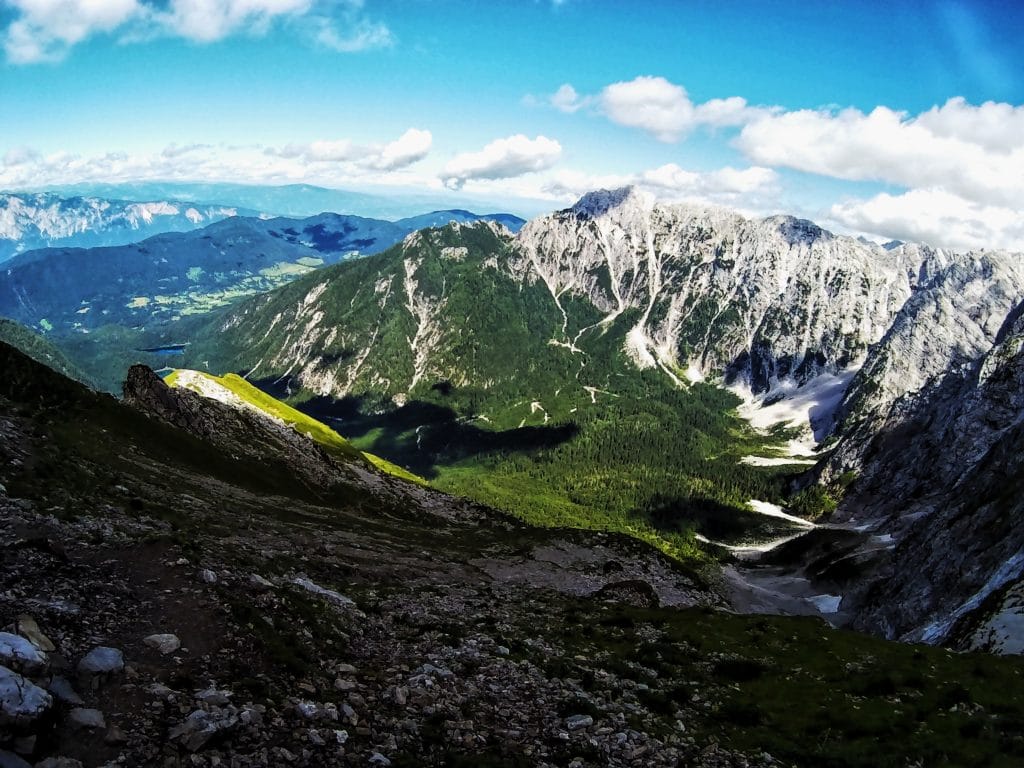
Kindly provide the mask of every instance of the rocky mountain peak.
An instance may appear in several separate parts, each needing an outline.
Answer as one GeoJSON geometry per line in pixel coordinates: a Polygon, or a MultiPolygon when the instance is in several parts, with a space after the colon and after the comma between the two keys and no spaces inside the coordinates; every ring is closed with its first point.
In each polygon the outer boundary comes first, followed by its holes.
{"type": "Polygon", "coordinates": [[[630,209],[649,210],[654,207],[655,201],[654,196],[631,185],[610,190],[606,189],[595,190],[584,195],[570,210],[580,217],[593,218],[606,214],[615,209],[630,209]]]}

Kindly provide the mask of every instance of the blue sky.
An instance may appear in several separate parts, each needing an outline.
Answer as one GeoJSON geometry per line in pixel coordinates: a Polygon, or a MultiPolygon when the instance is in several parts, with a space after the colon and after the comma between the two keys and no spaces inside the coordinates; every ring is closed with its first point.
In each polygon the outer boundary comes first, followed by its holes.
{"type": "Polygon", "coordinates": [[[0,188],[36,188],[76,182],[160,179],[311,183],[353,189],[410,189],[486,200],[526,214],[561,205],[591,187],[634,182],[666,199],[699,200],[758,214],[786,211],[806,215],[843,231],[922,240],[952,247],[1000,246],[1024,249],[1024,226],[1016,201],[1024,199],[1024,13],[1016,2],[686,2],[363,0],[0,0],[4,60],[0,67],[0,188]]]}

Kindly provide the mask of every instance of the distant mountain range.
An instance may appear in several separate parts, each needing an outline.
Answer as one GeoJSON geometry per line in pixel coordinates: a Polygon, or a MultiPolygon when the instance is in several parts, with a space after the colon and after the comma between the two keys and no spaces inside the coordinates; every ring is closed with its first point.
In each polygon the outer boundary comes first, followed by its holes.
{"type": "MultiPolygon", "coordinates": [[[[164,233],[133,244],[93,248],[50,248],[25,252],[10,259],[0,273],[0,315],[57,336],[88,332],[110,325],[134,328],[168,322],[223,306],[247,295],[271,290],[319,267],[354,257],[378,252],[392,246],[419,227],[438,222],[478,220],[484,218],[462,210],[436,212],[394,222],[328,213],[304,219],[231,217],[192,232],[164,233]]],[[[492,218],[517,229],[523,221],[505,213],[492,218]]]]}
{"type": "MultiPolygon", "coordinates": [[[[325,212],[391,221],[407,231],[446,223],[450,220],[467,221],[481,218],[465,209],[451,209],[437,198],[423,197],[393,198],[301,185],[277,187],[218,184],[141,183],[76,185],[55,191],[35,193],[0,193],[0,264],[20,253],[47,247],[84,248],[132,244],[158,234],[192,231],[232,216],[305,218],[325,212]]],[[[517,231],[524,221],[512,214],[498,213],[485,216],[517,231]]]]}
{"type": "Polygon", "coordinates": [[[153,197],[137,198],[147,202],[140,202],[94,197],[66,197],[51,193],[0,193],[0,264],[19,253],[50,246],[91,247],[120,245],[138,241],[159,233],[191,231],[231,216],[243,214],[255,215],[255,211],[229,206],[174,201],[153,197]]]}
{"type": "MultiPolygon", "coordinates": [[[[270,185],[182,182],[139,182],[110,184],[92,183],[56,187],[53,191],[65,196],[87,196],[128,200],[159,200],[200,203],[215,206],[234,206],[271,215],[300,218],[326,212],[393,220],[415,216],[425,211],[444,210],[455,208],[483,210],[501,209],[499,205],[457,194],[366,193],[340,189],[330,189],[307,184],[270,185]]],[[[547,207],[536,202],[526,213],[538,213],[547,207]]]]}

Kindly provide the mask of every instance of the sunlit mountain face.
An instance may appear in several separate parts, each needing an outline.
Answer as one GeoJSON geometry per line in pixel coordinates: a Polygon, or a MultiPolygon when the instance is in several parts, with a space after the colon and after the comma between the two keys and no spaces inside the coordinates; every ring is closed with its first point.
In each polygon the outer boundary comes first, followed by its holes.
{"type": "Polygon", "coordinates": [[[592,0],[393,2],[389,0],[0,0],[0,663],[0,766],[668,766],[1010,766],[1024,763],[1024,534],[1021,484],[1024,404],[1024,12],[1009,4],[897,1],[835,8],[792,2],[622,4],[592,0]]]}

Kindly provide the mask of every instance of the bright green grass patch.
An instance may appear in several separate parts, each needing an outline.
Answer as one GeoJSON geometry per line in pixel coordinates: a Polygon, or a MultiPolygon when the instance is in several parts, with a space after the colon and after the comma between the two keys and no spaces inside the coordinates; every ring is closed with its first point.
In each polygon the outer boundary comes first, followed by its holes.
{"type": "Polygon", "coordinates": [[[427,486],[427,482],[422,478],[394,463],[371,453],[362,452],[362,454],[370,463],[383,472],[420,485],[427,486]]]}
{"type": "MultiPolygon", "coordinates": [[[[296,431],[309,437],[333,455],[347,461],[365,461],[382,472],[416,484],[427,485],[423,479],[395,464],[372,454],[361,451],[328,426],[267,394],[236,374],[231,373],[221,376],[198,372],[198,373],[222,386],[247,403],[267,414],[282,421],[296,431]]],[[[174,371],[164,379],[168,386],[179,386],[179,371],[174,371]]]]}
{"type": "Polygon", "coordinates": [[[681,533],[658,531],[639,516],[616,512],[600,507],[584,506],[571,500],[554,488],[525,475],[492,473],[478,466],[461,465],[442,469],[434,484],[442,490],[459,495],[477,499],[509,512],[530,525],[538,527],[569,527],[623,533],[642,541],[671,557],[684,562],[705,561],[708,555],[696,544],[691,531],[681,533]]]}

